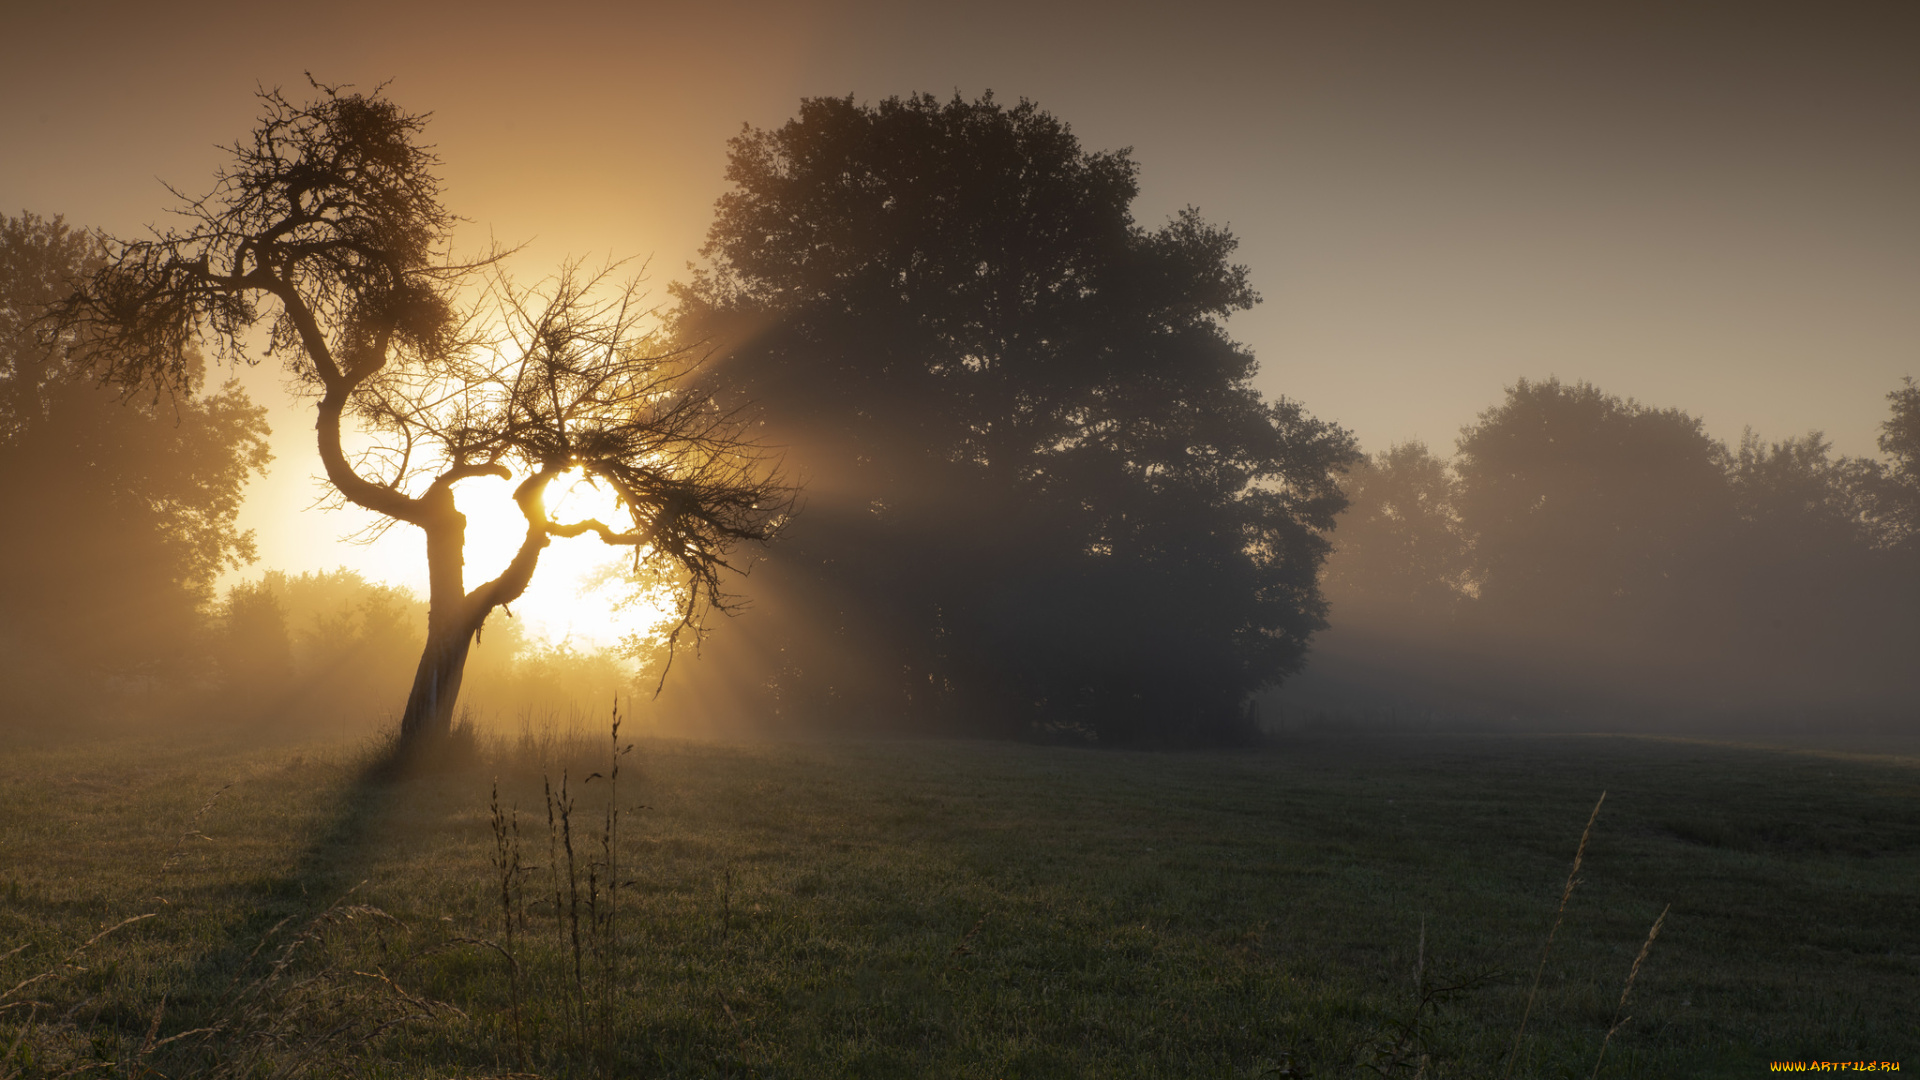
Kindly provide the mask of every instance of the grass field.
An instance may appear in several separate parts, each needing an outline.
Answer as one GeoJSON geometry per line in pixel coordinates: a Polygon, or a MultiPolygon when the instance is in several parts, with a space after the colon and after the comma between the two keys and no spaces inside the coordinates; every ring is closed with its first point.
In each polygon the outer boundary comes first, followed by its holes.
{"type": "Polygon", "coordinates": [[[1306,739],[1247,754],[1146,754],[968,742],[841,742],[723,745],[641,738],[622,766],[615,895],[602,862],[607,780],[606,733],[483,748],[465,763],[400,780],[367,774],[368,754],[334,747],[244,746],[201,737],[10,749],[0,766],[0,1075],[938,1077],[1502,1077],[1527,1014],[1513,1077],[1590,1077],[1636,956],[1667,905],[1600,1076],[1753,1077],[1772,1059],[1920,1061],[1920,761],[1617,737],[1429,736],[1306,739]],[[1601,791],[1607,792],[1531,1008],[1527,1000],[1583,828],[1601,791]],[[565,771],[576,885],[549,825],[544,783],[565,771]],[[497,777],[503,836],[489,810],[497,777]]]}

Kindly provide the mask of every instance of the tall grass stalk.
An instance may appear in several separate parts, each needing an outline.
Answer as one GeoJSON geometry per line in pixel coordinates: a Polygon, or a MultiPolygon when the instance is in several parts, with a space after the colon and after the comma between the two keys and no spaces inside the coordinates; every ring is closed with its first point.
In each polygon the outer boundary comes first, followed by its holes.
{"type": "Polygon", "coordinates": [[[1592,1075],[1593,1080],[1597,1080],[1607,1049],[1614,1034],[1632,1018],[1625,1013],[1630,994],[1638,973],[1662,927],[1671,905],[1665,907],[1657,918],[1630,969],[1615,1014],[1615,1018],[1604,1039],[1592,1075]]]}
{"type": "Polygon", "coordinates": [[[586,996],[584,976],[583,943],[580,930],[580,883],[571,827],[572,814],[575,803],[571,794],[568,771],[563,769],[562,783],[556,804],[558,809],[561,849],[565,858],[567,893],[564,914],[559,927],[571,958],[573,978],[572,1008],[577,1037],[584,1043],[586,1032],[586,996]]]}
{"type": "Polygon", "coordinates": [[[612,709],[607,805],[602,836],[602,849],[607,872],[608,901],[601,952],[602,964],[601,1027],[604,1070],[611,1077],[613,1068],[613,996],[618,974],[619,939],[617,918],[620,881],[619,876],[618,845],[620,817],[619,786],[621,759],[633,749],[632,743],[622,747],[619,740],[622,718],[616,696],[612,709]]]}
{"type": "Polygon", "coordinates": [[[1596,802],[1580,839],[1572,865],[1527,1000],[1503,1077],[1510,1077],[1517,1062],[1525,1030],[1532,1011],[1557,932],[1561,925],[1567,905],[1576,886],[1580,883],[1578,876],[1591,833],[1607,794],[1604,790],[1596,802]]]}
{"type": "Polygon", "coordinates": [[[542,775],[549,830],[549,860],[547,866],[552,895],[552,909],[557,926],[563,925],[563,914],[564,909],[559,881],[558,827],[556,813],[556,800],[549,776],[542,775]]]}
{"type": "Polygon", "coordinates": [[[208,798],[194,813],[187,827],[181,834],[175,850],[166,857],[161,866],[161,874],[165,874],[185,855],[192,839],[211,840],[200,828],[201,821],[215,806],[222,796],[238,782],[237,778],[229,781],[211,794],[208,798]]]}
{"type": "Polygon", "coordinates": [[[502,952],[508,962],[509,994],[515,1052],[523,1065],[526,1057],[521,1001],[520,972],[515,949],[515,897],[524,869],[520,851],[516,805],[510,816],[502,811],[499,799],[499,787],[497,778],[493,784],[490,806],[491,825],[495,842],[494,863],[498,875],[502,925],[502,952]]]}
{"type": "MultiPolygon", "coordinates": [[[[562,995],[564,1013],[575,1047],[599,1059],[603,1075],[614,1074],[615,998],[620,976],[619,893],[626,883],[620,879],[619,834],[622,812],[619,788],[622,758],[634,748],[619,741],[623,719],[616,698],[612,712],[606,771],[589,773],[582,784],[604,779],[608,791],[600,824],[598,857],[586,857],[574,841],[573,822],[578,806],[567,768],[557,789],[548,777],[542,779],[549,827],[549,875],[560,958],[572,976],[562,995]]],[[[496,846],[505,860],[507,825],[499,812],[495,795],[496,846]]],[[[500,886],[503,913],[511,906],[508,885],[504,875],[500,886]]]]}

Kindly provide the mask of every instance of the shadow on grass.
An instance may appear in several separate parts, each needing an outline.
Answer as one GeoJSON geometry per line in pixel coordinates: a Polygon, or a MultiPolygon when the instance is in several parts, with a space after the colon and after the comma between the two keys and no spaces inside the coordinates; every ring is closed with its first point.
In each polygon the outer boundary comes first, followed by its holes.
{"type": "Polygon", "coordinates": [[[474,753],[471,740],[448,739],[410,746],[391,739],[369,750],[306,831],[309,838],[283,873],[233,885],[238,894],[228,902],[233,909],[218,927],[203,931],[204,948],[168,981],[167,1028],[216,1028],[229,1019],[236,994],[271,970],[291,941],[331,912],[365,901],[353,895],[377,863],[383,830],[403,802],[418,793],[415,782],[471,766],[474,753]]]}

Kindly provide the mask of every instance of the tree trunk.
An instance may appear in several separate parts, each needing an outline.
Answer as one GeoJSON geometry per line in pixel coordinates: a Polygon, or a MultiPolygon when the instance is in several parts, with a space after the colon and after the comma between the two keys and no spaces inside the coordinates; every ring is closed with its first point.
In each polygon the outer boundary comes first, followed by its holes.
{"type": "Polygon", "coordinates": [[[467,593],[464,576],[465,516],[454,507],[451,474],[444,475],[417,502],[420,511],[413,520],[426,534],[430,589],[427,639],[399,729],[402,746],[416,746],[449,735],[469,649],[491,610],[518,598],[529,584],[540,554],[549,543],[542,500],[544,487],[563,467],[547,466],[523,483],[515,496],[529,512],[529,529],[520,549],[500,576],[467,593]]]}
{"type": "Polygon", "coordinates": [[[431,632],[419,663],[400,726],[400,736],[403,743],[416,744],[449,734],[466,661],[473,636],[472,631],[464,626],[455,626],[436,633],[431,632]]]}
{"type": "Polygon", "coordinates": [[[418,523],[426,534],[429,575],[429,606],[427,639],[399,727],[402,745],[420,744],[449,734],[469,648],[478,625],[464,583],[464,549],[466,518],[455,508],[450,485],[437,484],[420,500],[424,513],[418,523]]]}

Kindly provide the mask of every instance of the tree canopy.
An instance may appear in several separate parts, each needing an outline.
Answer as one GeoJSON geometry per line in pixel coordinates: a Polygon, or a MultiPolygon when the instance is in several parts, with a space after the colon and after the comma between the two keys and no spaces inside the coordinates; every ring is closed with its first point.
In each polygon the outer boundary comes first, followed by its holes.
{"type": "Polygon", "coordinates": [[[650,341],[636,288],[566,271],[540,289],[519,288],[501,272],[498,252],[464,263],[448,253],[453,216],[440,202],[435,155],[419,141],[426,121],[382,96],[319,86],[314,100],[296,104],[275,91],[262,93],[263,115],[251,138],[236,144],[211,193],[180,208],[188,225],[114,247],[106,263],[64,305],[64,323],[83,334],[87,358],[122,386],[170,390],[187,379],[189,347],[207,338],[224,357],[248,357],[249,331],[265,323],[268,352],[315,398],[320,459],[339,497],[425,533],[430,585],[427,642],[401,724],[404,735],[444,731],[450,722],[468,649],[491,611],[520,597],[551,539],[588,534],[676,568],[685,581],[682,627],[697,627],[699,611],[719,600],[729,550],[770,536],[784,508],[783,491],[735,420],[693,378],[697,357],[650,341]],[[454,485],[484,475],[512,481],[526,527],[518,552],[500,575],[470,588],[465,578],[465,517],[454,507],[454,485]],[[613,490],[625,521],[556,521],[548,513],[545,494],[557,479],[572,472],[613,490]],[[343,426],[372,435],[374,450],[352,456],[342,438],[343,426]]]}
{"type": "Polygon", "coordinates": [[[1920,386],[1910,376],[1901,386],[1887,395],[1892,415],[1883,424],[1878,443],[1879,449],[1892,460],[1876,496],[1878,514],[1888,525],[1888,540],[1920,554],[1920,386]]]}
{"type": "Polygon", "coordinates": [[[220,572],[252,560],[252,536],[236,526],[243,487],[269,461],[265,415],[233,383],[205,393],[203,364],[191,351],[180,354],[171,376],[180,392],[170,398],[128,397],[98,384],[104,357],[84,335],[53,333],[45,316],[75,280],[102,267],[108,253],[98,237],[54,219],[28,215],[0,218],[0,507],[0,662],[10,670],[0,682],[14,690],[49,689],[49,701],[70,697],[75,675],[88,672],[145,680],[190,676],[200,617],[220,572]]]}
{"type": "Polygon", "coordinates": [[[1458,443],[1459,515],[1474,544],[1483,601],[1516,614],[1550,612],[1549,622],[1609,620],[1645,610],[1694,549],[1704,525],[1725,502],[1723,448],[1705,434],[1700,421],[1677,410],[1652,408],[1602,392],[1591,385],[1520,379],[1501,402],[1464,430],[1458,443]]]}
{"type": "Polygon", "coordinates": [[[746,131],[730,143],[728,178],[698,271],[675,291],[682,339],[724,343],[721,377],[729,395],[758,402],[762,420],[809,482],[809,504],[757,582],[756,643],[738,639],[708,666],[747,681],[768,705],[804,722],[862,720],[964,730],[1062,730],[1111,741],[1216,739],[1238,730],[1248,693],[1293,671],[1323,614],[1316,578],[1331,520],[1342,504],[1335,475],[1353,456],[1350,437],[1287,400],[1267,402],[1252,385],[1255,357],[1225,333],[1225,318],[1258,302],[1230,234],[1189,209],[1155,230],[1133,221],[1138,169],[1125,152],[1085,152],[1066,124],[1031,104],[921,96],[861,105],[850,99],[811,99],[780,129],[746,131]]]}

